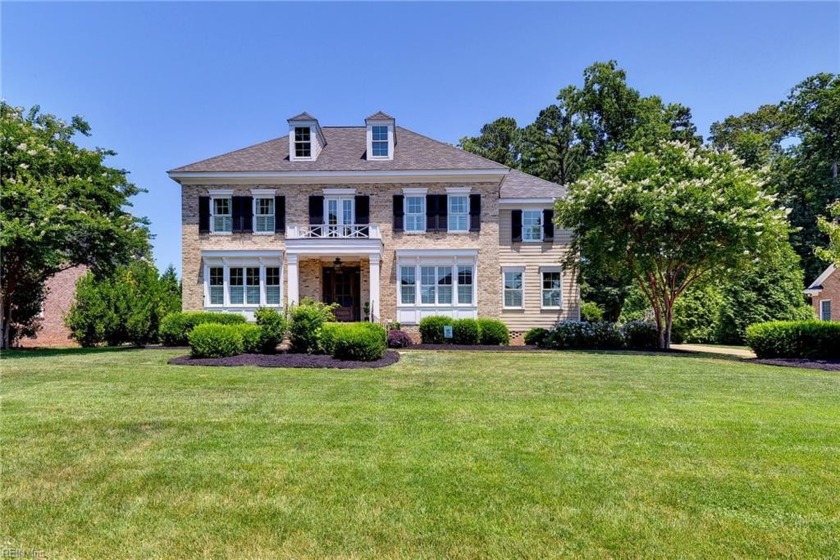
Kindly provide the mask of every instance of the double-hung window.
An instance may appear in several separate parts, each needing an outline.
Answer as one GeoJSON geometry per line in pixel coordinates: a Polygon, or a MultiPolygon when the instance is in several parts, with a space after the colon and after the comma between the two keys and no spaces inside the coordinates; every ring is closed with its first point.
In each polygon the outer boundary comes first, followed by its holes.
{"type": "Polygon", "coordinates": [[[525,242],[538,242],[542,241],[543,228],[542,225],[543,214],[542,210],[524,210],[522,214],[522,240],[525,242]]]}
{"type": "Polygon", "coordinates": [[[209,270],[209,296],[211,305],[224,305],[224,269],[221,267],[211,267],[209,270]]]}
{"type": "Polygon", "coordinates": [[[274,204],[275,202],[273,197],[254,197],[255,232],[274,232],[275,228],[275,209],[274,204]]]}
{"type": "Polygon", "coordinates": [[[266,267],[265,271],[266,281],[265,279],[266,302],[267,305],[280,305],[280,267],[266,267]]]}
{"type": "Polygon", "coordinates": [[[415,304],[416,300],[416,283],[415,266],[406,266],[401,267],[400,282],[400,302],[403,304],[415,304]]]}
{"type": "Polygon", "coordinates": [[[295,139],[294,145],[295,149],[295,158],[310,158],[312,155],[311,128],[307,127],[295,127],[294,131],[295,139]]]}
{"type": "Polygon", "coordinates": [[[459,266],[457,267],[458,271],[458,304],[473,304],[473,266],[459,266]]]}
{"type": "Polygon", "coordinates": [[[523,269],[512,269],[503,271],[503,307],[508,308],[523,308],[523,269]]]}
{"type": "Polygon", "coordinates": [[[255,255],[247,258],[222,255],[220,253],[236,254],[236,250],[230,251],[209,251],[210,255],[202,255],[206,267],[204,276],[205,288],[205,307],[236,307],[279,306],[282,302],[282,271],[281,267],[282,257],[277,256],[278,251],[254,251],[255,255]]]}
{"type": "Polygon", "coordinates": [[[560,308],[562,300],[562,273],[558,270],[541,270],[542,280],[542,308],[560,308]]]}
{"type": "Polygon", "coordinates": [[[436,304],[436,288],[437,284],[436,271],[436,267],[432,266],[423,266],[421,269],[421,304],[436,304]]]}
{"type": "Polygon", "coordinates": [[[372,157],[377,158],[387,158],[389,154],[388,126],[371,126],[372,142],[371,147],[372,153],[372,157]]]}
{"type": "Polygon", "coordinates": [[[469,231],[469,197],[466,195],[453,195],[451,193],[448,197],[448,232],[465,232],[469,231]]]}
{"type": "Polygon", "coordinates": [[[232,232],[232,206],[230,197],[212,197],[212,231],[216,233],[232,232]]]}
{"type": "Polygon", "coordinates": [[[820,300],[820,319],[826,321],[831,321],[831,300],[820,300]]]}
{"type": "Polygon", "coordinates": [[[229,296],[231,305],[260,305],[260,271],[259,267],[236,267],[229,270],[229,296]]]}
{"type": "Polygon", "coordinates": [[[424,232],[426,229],[426,196],[405,196],[405,204],[404,227],[405,231],[410,232],[424,232]]]}

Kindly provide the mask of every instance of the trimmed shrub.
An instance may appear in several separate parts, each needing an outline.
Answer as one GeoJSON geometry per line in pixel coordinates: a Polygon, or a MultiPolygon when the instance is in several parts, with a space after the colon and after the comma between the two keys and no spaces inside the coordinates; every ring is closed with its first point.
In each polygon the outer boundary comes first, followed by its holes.
{"type": "Polygon", "coordinates": [[[758,358],[792,358],[815,359],[840,359],[840,323],[824,321],[775,321],[750,325],[746,330],[746,338],[748,346],[755,352],[758,358]]]}
{"type": "Polygon", "coordinates": [[[654,349],[658,348],[658,336],[656,324],[644,321],[632,321],[624,324],[621,328],[621,334],[624,340],[625,346],[630,349],[654,349]]]}
{"type": "Polygon", "coordinates": [[[160,327],[160,335],[162,343],[167,346],[184,346],[188,344],[188,335],[197,325],[209,323],[224,324],[240,324],[246,321],[243,315],[236,313],[204,312],[174,312],[163,317],[160,327]]]}
{"type": "Polygon", "coordinates": [[[256,322],[260,329],[259,353],[272,354],[277,352],[277,347],[284,339],[287,331],[288,323],[285,315],[277,310],[272,308],[261,307],[256,310],[255,315],[256,322]]]}
{"type": "Polygon", "coordinates": [[[398,330],[390,330],[388,334],[387,346],[390,348],[404,348],[412,345],[414,343],[408,333],[398,330]]]}
{"type": "Polygon", "coordinates": [[[243,348],[243,353],[255,354],[260,353],[261,349],[260,343],[261,339],[261,328],[254,324],[245,323],[241,324],[230,325],[238,331],[242,338],[243,348]]]}
{"type": "Polygon", "coordinates": [[[476,345],[479,341],[479,330],[478,323],[475,319],[463,318],[455,321],[453,327],[453,336],[452,341],[454,344],[465,345],[476,345]]]}
{"type": "Polygon", "coordinates": [[[479,329],[479,344],[486,345],[507,345],[510,340],[509,330],[503,322],[497,319],[487,318],[481,318],[476,321],[479,329]]]}
{"type": "Polygon", "coordinates": [[[550,331],[544,328],[539,327],[535,327],[526,332],[524,339],[525,345],[532,345],[540,347],[544,347],[545,342],[548,336],[550,331]]]}
{"type": "Polygon", "coordinates": [[[293,307],[290,314],[289,336],[291,345],[291,351],[298,353],[318,353],[322,350],[319,343],[321,330],[324,324],[335,320],[333,312],[335,305],[328,305],[305,298],[300,305],[293,307]]]}
{"type": "Polygon", "coordinates": [[[431,316],[420,319],[419,328],[422,344],[439,344],[450,343],[451,339],[444,338],[444,331],[443,327],[447,325],[454,326],[455,320],[450,317],[442,316],[431,316]]]}
{"type": "Polygon", "coordinates": [[[589,323],[600,322],[603,320],[603,311],[595,302],[583,302],[580,307],[581,320],[589,323]]]}
{"type": "Polygon", "coordinates": [[[333,357],[343,360],[374,361],[382,358],[386,349],[386,331],[382,326],[372,323],[357,323],[355,324],[342,324],[339,328],[329,329],[333,338],[333,357]]]}
{"type": "Polygon", "coordinates": [[[331,323],[325,323],[321,328],[319,338],[319,353],[332,355],[334,352],[335,344],[339,331],[354,324],[348,323],[340,323],[335,322],[331,323]]]}
{"type": "Polygon", "coordinates": [[[616,325],[610,322],[589,323],[581,321],[560,321],[546,338],[545,343],[546,348],[559,349],[571,348],[576,349],[603,349],[620,348],[624,345],[621,333],[616,325]]]}
{"type": "Polygon", "coordinates": [[[188,335],[188,339],[191,350],[191,358],[218,358],[232,356],[242,353],[244,348],[242,335],[240,331],[241,325],[228,325],[212,323],[205,323],[196,326],[188,335]]]}

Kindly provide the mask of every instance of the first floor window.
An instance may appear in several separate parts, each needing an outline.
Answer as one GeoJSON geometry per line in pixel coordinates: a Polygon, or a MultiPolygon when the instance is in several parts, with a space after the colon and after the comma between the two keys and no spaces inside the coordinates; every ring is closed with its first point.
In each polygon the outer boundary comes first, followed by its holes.
{"type": "Polygon", "coordinates": [[[448,230],[451,232],[465,232],[469,230],[469,198],[464,195],[448,195],[448,230]]]}
{"type": "Polygon", "coordinates": [[[213,216],[212,223],[214,232],[232,232],[231,198],[213,198],[212,203],[213,216]]]}
{"type": "Polygon", "coordinates": [[[266,305],[280,305],[280,267],[266,267],[266,305]]]}
{"type": "Polygon", "coordinates": [[[822,300],[820,303],[820,316],[821,320],[827,321],[831,321],[831,300],[822,300]]]}
{"type": "Polygon", "coordinates": [[[222,267],[211,267],[209,275],[209,287],[210,303],[213,305],[224,305],[224,271],[222,267]]]}
{"type": "Polygon", "coordinates": [[[522,240],[526,242],[537,242],[542,241],[542,218],[543,214],[542,210],[524,210],[522,216],[522,240]]]}
{"type": "Polygon", "coordinates": [[[504,307],[509,308],[521,308],[523,305],[523,272],[519,270],[504,271],[503,286],[504,307]]]}
{"type": "Polygon", "coordinates": [[[557,308],[561,306],[561,283],[562,281],[561,272],[557,271],[542,271],[542,307],[547,308],[557,308]]]}
{"type": "Polygon", "coordinates": [[[255,198],[255,232],[274,232],[275,228],[275,219],[274,198],[255,198]]]}
{"type": "Polygon", "coordinates": [[[424,232],[426,229],[426,221],[425,196],[405,196],[405,231],[414,232],[424,232]]]}
{"type": "Polygon", "coordinates": [[[475,265],[429,265],[411,266],[401,265],[399,269],[399,303],[403,305],[413,305],[417,303],[421,305],[439,306],[470,305],[474,304],[475,272],[475,265]]]}

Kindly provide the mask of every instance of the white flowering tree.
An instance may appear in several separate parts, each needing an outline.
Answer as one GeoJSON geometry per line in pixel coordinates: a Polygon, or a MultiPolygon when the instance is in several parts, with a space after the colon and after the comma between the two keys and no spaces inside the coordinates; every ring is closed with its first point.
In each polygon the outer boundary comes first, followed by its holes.
{"type": "Polygon", "coordinates": [[[684,143],[665,142],[648,152],[633,152],[612,156],[601,170],[589,173],[570,186],[567,198],[557,202],[555,214],[558,225],[573,230],[573,250],[566,266],[579,266],[578,254],[593,271],[609,272],[628,271],[642,290],[653,310],[658,331],[660,348],[669,349],[674,304],[687,288],[705,277],[720,282],[765,255],[777,254],[779,244],[787,242],[789,230],[786,210],[778,206],[774,197],[764,192],[762,176],[746,167],[731,152],[692,147],[684,143]]]}
{"type": "Polygon", "coordinates": [[[142,191],[127,180],[125,171],[105,166],[104,159],[114,153],[103,149],[85,149],[72,142],[76,134],[89,135],[89,125],[77,116],[69,124],[34,108],[25,114],[23,109],[0,102],[0,232],[0,324],[2,328],[2,348],[7,348],[15,338],[31,333],[45,293],[44,284],[49,277],[64,269],[83,264],[89,266],[95,273],[105,272],[140,255],[148,254],[148,232],[145,220],[136,218],[126,211],[130,197],[142,191]]]}

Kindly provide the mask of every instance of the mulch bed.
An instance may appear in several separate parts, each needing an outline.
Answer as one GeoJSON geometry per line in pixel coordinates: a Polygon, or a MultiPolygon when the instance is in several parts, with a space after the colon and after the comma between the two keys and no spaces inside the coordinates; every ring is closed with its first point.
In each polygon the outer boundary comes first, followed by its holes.
{"type": "Polygon", "coordinates": [[[364,369],[386,367],[399,361],[399,354],[394,351],[387,351],[381,360],[371,361],[349,361],[339,360],[327,355],[319,355],[280,353],[272,355],[260,354],[245,354],[224,358],[209,358],[195,359],[185,356],[170,359],[168,363],[172,365],[207,366],[250,366],[288,368],[324,368],[347,369],[364,369]]]}
{"type": "Polygon", "coordinates": [[[761,364],[785,367],[794,367],[810,369],[815,369],[827,371],[840,371],[840,361],[826,360],[789,359],[755,359],[750,361],[761,364]]]}
{"type": "Polygon", "coordinates": [[[426,350],[479,351],[534,351],[541,350],[534,346],[526,346],[522,345],[518,346],[481,345],[466,345],[444,344],[414,344],[402,350],[410,350],[414,349],[421,350],[426,350]]]}

